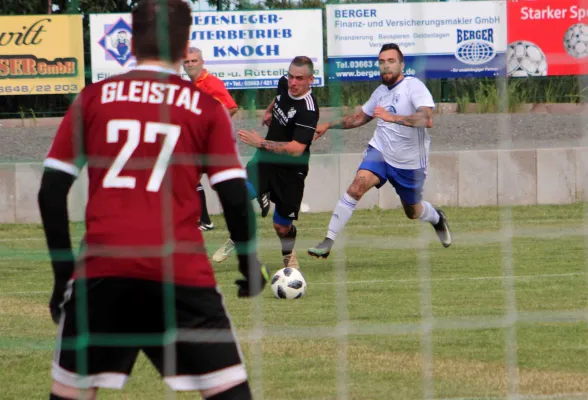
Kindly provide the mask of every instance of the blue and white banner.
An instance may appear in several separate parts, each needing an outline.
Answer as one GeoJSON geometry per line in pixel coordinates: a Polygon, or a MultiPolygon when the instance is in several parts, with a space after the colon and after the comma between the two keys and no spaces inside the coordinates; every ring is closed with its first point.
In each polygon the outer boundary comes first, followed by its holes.
{"type": "MultiPolygon", "coordinates": [[[[190,37],[191,45],[202,50],[205,68],[211,73],[219,77],[229,89],[275,88],[280,77],[286,74],[291,60],[296,56],[305,55],[313,60],[315,72],[315,86],[324,86],[323,44],[322,35],[323,30],[322,13],[320,9],[304,10],[205,12],[194,12],[190,37]]],[[[90,26],[92,81],[97,82],[110,76],[123,73],[137,64],[130,53],[131,23],[131,14],[90,14],[90,26]]],[[[184,72],[183,78],[188,79],[184,72]]]]}
{"type": "Polygon", "coordinates": [[[379,79],[378,54],[382,46],[387,43],[397,43],[405,56],[405,75],[414,75],[424,78],[443,78],[504,76],[506,71],[507,25],[506,6],[505,1],[464,1],[457,2],[381,4],[351,4],[326,6],[327,20],[328,80],[351,81],[379,79]]]}

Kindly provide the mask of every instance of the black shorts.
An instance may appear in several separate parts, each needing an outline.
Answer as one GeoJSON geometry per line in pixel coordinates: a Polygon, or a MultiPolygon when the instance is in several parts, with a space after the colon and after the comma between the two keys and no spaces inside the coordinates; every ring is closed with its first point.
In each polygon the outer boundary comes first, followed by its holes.
{"type": "Polygon", "coordinates": [[[308,172],[294,169],[290,169],[268,164],[259,163],[254,159],[247,164],[247,170],[248,180],[254,187],[258,193],[269,193],[270,199],[275,205],[275,211],[282,217],[292,220],[297,220],[304,193],[305,181],[308,172]]]}
{"type": "Polygon", "coordinates": [[[121,389],[129,376],[140,350],[142,350],[172,390],[182,391],[206,390],[226,383],[244,381],[247,377],[241,352],[221,295],[216,288],[198,288],[183,286],[172,286],[166,290],[164,284],[154,281],[116,278],[88,279],[80,289],[81,283],[70,281],[63,306],[52,370],[53,379],[67,386],[83,388],[96,387],[121,389]],[[170,303],[168,294],[173,293],[176,301],[170,303]],[[177,328],[177,336],[171,336],[177,328]]]}

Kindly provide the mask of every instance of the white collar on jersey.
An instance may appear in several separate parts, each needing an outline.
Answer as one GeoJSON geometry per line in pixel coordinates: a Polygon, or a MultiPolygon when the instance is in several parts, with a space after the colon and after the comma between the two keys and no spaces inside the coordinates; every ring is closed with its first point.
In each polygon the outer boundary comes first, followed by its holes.
{"type": "Polygon", "coordinates": [[[303,95],[298,97],[292,96],[288,89],[288,94],[291,99],[296,100],[300,100],[308,96],[312,93],[312,89],[308,89],[310,90],[303,95]]]}
{"type": "Polygon", "coordinates": [[[151,65],[142,65],[132,68],[135,70],[143,70],[147,71],[158,72],[176,75],[179,75],[179,72],[171,68],[167,68],[159,66],[151,65]]]}

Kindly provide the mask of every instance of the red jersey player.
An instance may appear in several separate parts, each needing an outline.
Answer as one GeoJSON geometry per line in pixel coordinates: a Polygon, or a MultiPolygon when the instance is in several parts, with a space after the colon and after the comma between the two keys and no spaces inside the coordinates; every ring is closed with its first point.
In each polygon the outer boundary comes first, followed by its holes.
{"type": "Polygon", "coordinates": [[[179,76],[179,69],[187,50],[192,11],[184,0],[168,0],[164,3],[141,0],[132,13],[133,52],[138,62],[137,69],[86,87],[65,115],[44,163],[45,168],[38,197],[40,210],[55,277],[50,307],[52,316],[60,325],[57,350],[52,369],[53,381],[51,399],[78,399],[86,388],[91,400],[99,387],[122,389],[140,350],[145,353],[173,390],[198,391],[207,399],[250,399],[251,395],[241,353],[206,253],[201,231],[196,228],[200,213],[197,188],[202,173],[206,173],[219,196],[229,230],[239,243],[239,268],[245,278],[236,281],[239,296],[246,297],[260,293],[267,280],[267,271],[257,258],[254,245],[255,223],[245,184],[245,172],[237,156],[230,118],[221,104],[179,76]],[[67,195],[75,178],[87,162],[89,187],[86,211],[86,231],[80,256],[74,261],[68,224],[67,195]],[[175,340],[166,346],[166,337],[155,343],[135,342],[120,346],[120,336],[162,335],[173,331],[175,340]],[[60,345],[83,334],[89,334],[85,365],[80,365],[76,350],[60,345]],[[159,49],[157,22],[167,10],[169,48],[159,49]],[[181,339],[182,332],[204,329],[207,340],[181,339]],[[86,321],[87,330],[80,331],[79,320],[86,321]],[[92,340],[96,334],[107,340],[99,343],[92,340]],[[169,58],[162,57],[160,50],[169,51],[169,58]]]}

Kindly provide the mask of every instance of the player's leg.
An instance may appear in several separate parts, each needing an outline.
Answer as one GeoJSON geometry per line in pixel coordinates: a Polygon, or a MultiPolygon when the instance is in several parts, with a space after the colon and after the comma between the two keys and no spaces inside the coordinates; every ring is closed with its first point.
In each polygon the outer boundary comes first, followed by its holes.
{"type": "MultiPolygon", "coordinates": [[[[214,262],[221,263],[227,260],[231,253],[234,251],[235,247],[233,240],[230,237],[213,255],[212,259],[214,262]]],[[[255,188],[251,182],[246,181],[246,185],[248,190],[249,195],[249,199],[252,200],[257,198],[257,192],[255,188]]],[[[269,199],[267,199],[268,203],[269,205],[269,199]]]]}
{"type": "Polygon", "coordinates": [[[284,217],[283,214],[286,215],[292,215],[293,211],[289,214],[284,209],[281,204],[277,204],[273,217],[274,228],[280,240],[281,244],[283,263],[284,267],[299,268],[299,264],[294,250],[297,233],[297,229],[293,223],[294,219],[293,217],[284,217]]]}
{"type": "MultiPolygon", "coordinates": [[[[225,308],[222,296],[216,288],[201,288],[181,286],[175,286],[175,304],[176,324],[179,334],[177,341],[168,347],[155,346],[142,348],[147,356],[163,377],[170,388],[175,391],[198,391],[206,400],[248,400],[252,398],[242,354],[228,313],[225,308]],[[172,358],[165,351],[172,351],[172,358]]],[[[159,294],[153,297],[163,296],[164,292],[159,284],[159,288],[153,287],[159,294]]]]}
{"type": "Polygon", "coordinates": [[[388,168],[388,176],[391,182],[400,198],[406,216],[410,219],[418,219],[424,222],[429,222],[433,227],[439,239],[444,247],[449,247],[452,243],[450,228],[445,213],[440,209],[436,209],[428,202],[423,200],[422,193],[426,177],[426,173],[425,169],[411,170],[398,169],[390,166],[388,168]]]}
{"type": "Polygon", "coordinates": [[[198,184],[197,190],[199,194],[200,198],[201,206],[201,215],[199,229],[203,231],[206,231],[214,229],[214,225],[212,222],[207,209],[206,195],[202,184],[198,184]]]}
{"type": "Polygon", "coordinates": [[[297,229],[294,223],[298,218],[303,197],[307,172],[294,170],[293,171],[275,170],[268,179],[270,186],[270,194],[272,201],[275,205],[273,217],[273,222],[276,233],[280,240],[284,267],[300,268],[294,248],[296,243],[297,229]]]}
{"type": "Polygon", "coordinates": [[[138,348],[118,346],[114,347],[93,345],[76,349],[76,340],[78,336],[78,318],[86,319],[90,336],[123,333],[131,328],[132,323],[128,323],[131,313],[127,299],[132,296],[128,293],[135,293],[135,286],[109,279],[90,279],[85,282],[74,282],[69,284],[62,310],[62,315],[58,332],[57,344],[52,365],[52,399],[94,399],[98,388],[122,389],[126,381],[138,354],[138,348]],[[78,296],[85,297],[88,309],[80,310],[78,296]],[[79,352],[84,356],[79,358],[79,352]]]}
{"type": "Polygon", "coordinates": [[[324,240],[314,247],[308,250],[309,255],[317,257],[327,258],[338,235],[342,231],[354,212],[358,201],[373,187],[381,187],[385,182],[386,165],[380,152],[370,146],[366,151],[364,159],[360,165],[353,181],[336,205],[330,221],[327,234],[324,240]]]}

